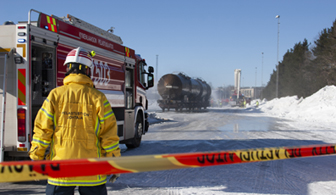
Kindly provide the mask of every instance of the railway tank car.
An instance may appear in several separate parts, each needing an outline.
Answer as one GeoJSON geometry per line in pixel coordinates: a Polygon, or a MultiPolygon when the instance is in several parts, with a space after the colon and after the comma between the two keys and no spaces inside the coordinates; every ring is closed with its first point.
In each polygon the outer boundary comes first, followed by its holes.
{"type": "Polygon", "coordinates": [[[190,77],[182,73],[176,73],[178,74],[171,73],[173,74],[167,74],[162,76],[158,82],[157,87],[158,92],[161,97],[158,101],[159,106],[163,111],[173,109],[177,111],[182,111],[183,109],[192,110],[201,110],[202,108],[206,109],[210,105],[211,87],[204,81],[198,78],[196,79],[190,77]]]}

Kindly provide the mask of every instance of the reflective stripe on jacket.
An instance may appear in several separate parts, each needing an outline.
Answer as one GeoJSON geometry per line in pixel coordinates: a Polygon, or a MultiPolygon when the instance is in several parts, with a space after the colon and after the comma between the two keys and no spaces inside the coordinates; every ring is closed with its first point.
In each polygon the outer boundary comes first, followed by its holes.
{"type": "MultiPolygon", "coordinates": [[[[93,84],[90,78],[82,74],[71,74],[65,78],[63,86],[53,89],[44,102],[35,119],[34,133],[30,155],[31,159],[36,160],[43,160],[45,155],[46,150],[50,145],[50,151],[46,159],[56,160],[105,157],[120,156],[119,142],[119,138],[117,134],[117,125],[115,117],[110,105],[105,95],[101,92],[93,88],[93,84]]],[[[105,176],[97,175],[99,176],[76,177],[68,178],[49,178],[48,182],[53,185],[66,186],[92,186],[104,184],[107,181],[105,176]]]]}

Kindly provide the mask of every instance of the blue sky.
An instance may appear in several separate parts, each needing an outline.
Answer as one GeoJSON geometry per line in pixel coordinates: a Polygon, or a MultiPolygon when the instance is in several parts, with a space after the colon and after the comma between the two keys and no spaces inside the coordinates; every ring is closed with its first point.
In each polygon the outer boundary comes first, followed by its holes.
{"type": "Polygon", "coordinates": [[[215,87],[234,84],[234,69],[242,69],[242,87],[249,87],[266,85],[277,62],[277,44],[278,22],[275,16],[280,14],[279,59],[280,61],[287,50],[293,48],[294,44],[301,42],[306,38],[309,42],[313,43],[324,28],[330,28],[336,17],[336,1],[332,0],[315,1],[309,0],[215,0],[170,0],[165,1],[161,0],[95,1],[69,1],[59,0],[54,2],[41,0],[14,0],[12,1],[4,1],[0,7],[0,23],[10,20],[15,22],[28,20],[28,10],[34,9],[50,15],[52,14],[61,17],[70,14],[106,30],[113,26],[115,34],[121,37],[125,45],[133,49],[145,59],[147,63],[156,69],[156,55],[158,55],[158,77],[156,81],[165,74],[176,72],[183,72],[192,77],[199,77],[210,83],[215,87]]]}

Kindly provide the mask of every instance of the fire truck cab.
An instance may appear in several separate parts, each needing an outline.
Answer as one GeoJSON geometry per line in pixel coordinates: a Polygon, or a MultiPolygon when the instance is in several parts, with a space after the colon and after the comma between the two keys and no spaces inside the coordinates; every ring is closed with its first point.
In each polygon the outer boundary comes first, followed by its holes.
{"type": "Polygon", "coordinates": [[[148,69],[145,61],[140,55],[136,55],[134,50],[124,46],[120,37],[115,35],[111,31],[106,31],[73,16],[69,15],[65,17],[50,16],[35,10],[29,10],[28,15],[28,21],[19,23],[7,22],[0,26],[0,100],[1,138],[0,142],[1,152],[0,162],[5,158],[11,160],[17,157],[28,157],[28,153],[33,134],[34,121],[38,111],[51,90],[62,85],[66,70],[63,64],[68,52],[80,46],[88,51],[94,50],[96,54],[94,58],[94,66],[91,70],[91,78],[96,88],[104,93],[109,101],[116,116],[118,127],[118,134],[121,143],[133,148],[140,145],[142,136],[148,131],[148,115],[146,111],[148,107],[148,101],[146,95],[146,90],[154,85],[153,76],[154,69],[150,65],[148,69]],[[38,15],[37,21],[31,21],[32,12],[38,15]]]}

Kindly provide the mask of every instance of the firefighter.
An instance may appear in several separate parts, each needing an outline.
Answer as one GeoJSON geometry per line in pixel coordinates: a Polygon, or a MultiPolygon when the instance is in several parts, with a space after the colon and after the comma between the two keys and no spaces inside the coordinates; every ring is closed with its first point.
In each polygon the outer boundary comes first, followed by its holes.
{"type": "MultiPolygon", "coordinates": [[[[92,80],[90,78],[90,70],[93,66],[92,61],[93,52],[89,53],[81,47],[79,47],[69,52],[66,58],[64,65],[66,65],[66,76],[63,81],[64,85],[52,90],[43,104],[36,117],[34,127],[34,134],[32,142],[32,146],[29,153],[31,160],[43,160],[44,156],[48,160],[56,160],[105,157],[120,157],[119,139],[117,132],[117,126],[116,119],[110,104],[104,94],[94,88],[92,80]],[[47,147],[50,147],[50,152],[45,155],[47,147]]],[[[82,194],[107,194],[106,183],[107,179],[107,175],[96,175],[98,176],[55,178],[49,178],[46,190],[46,194],[74,194],[75,187],[79,186],[78,191],[82,194]]],[[[113,175],[109,181],[113,182],[121,175],[113,175]]]]}

